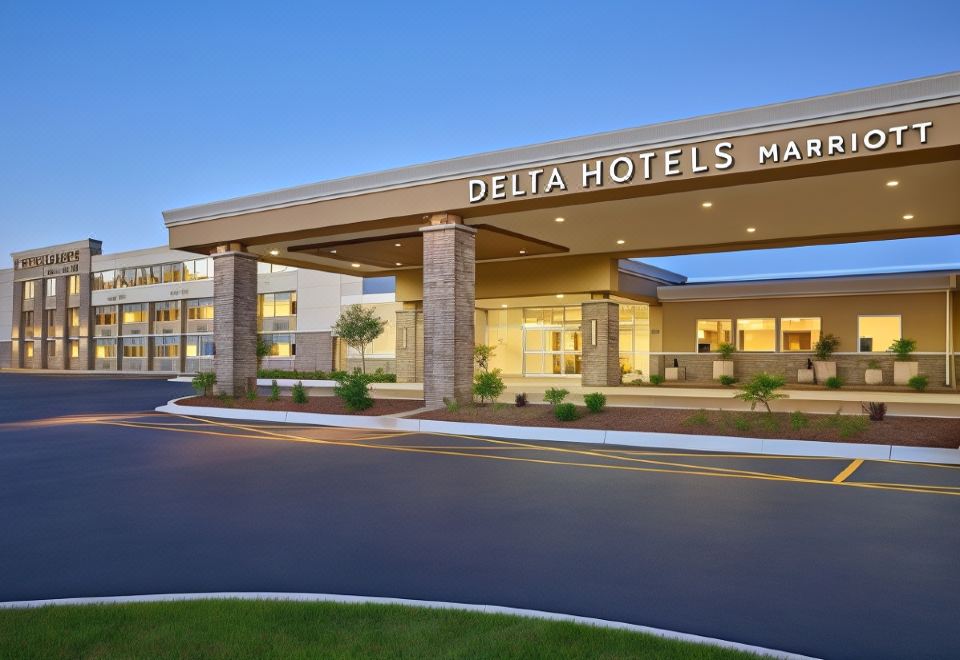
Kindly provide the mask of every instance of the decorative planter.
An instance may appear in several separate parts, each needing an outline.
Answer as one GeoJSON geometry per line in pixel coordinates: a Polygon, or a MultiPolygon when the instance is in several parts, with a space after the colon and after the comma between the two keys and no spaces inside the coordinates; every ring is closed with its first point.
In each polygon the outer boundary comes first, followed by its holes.
{"type": "Polygon", "coordinates": [[[816,382],[821,383],[825,383],[827,379],[837,376],[836,362],[830,361],[813,361],[816,382]]]}
{"type": "Polygon", "coordinates": [[[797,373],[797,382],[802,384],[804,383],[811,384],[815,382],[814,373],[814,369],[799,369],[797,373]]]}
{"type": "Polygon", "coordinates": [[[731,360],[719,360],[713,362],[713,379],[716,380],[723,376],[727,376],[734,377],[734,362],[731,360]]]}
{"type": "Polygon", "coordinates": [[[918,375],[919,371],[919,363],[914,361],[894,361],[894,385],[907,385],[910,378],[918,375]]]}
{"type": "Polygon", "coordinates": [[[865,372],[865,383],[868,385],[878,385],[882,384],[883,380],[883,373],[881,369],[871,369],[867,368],[865,372]]]}
{"type": "Polygon", "coordinates": [[[665,370],[665,381],[674,381],[685,380],[685,368],[681,367],[666,367],[665,370]]]}

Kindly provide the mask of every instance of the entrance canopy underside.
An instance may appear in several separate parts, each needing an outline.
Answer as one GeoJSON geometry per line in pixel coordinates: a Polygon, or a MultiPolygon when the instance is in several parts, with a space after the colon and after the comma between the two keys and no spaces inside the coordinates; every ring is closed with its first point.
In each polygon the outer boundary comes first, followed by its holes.
{"type": "Polygon", "coordinates": [[[564,261],[594,255],[611,259],[960,233],[960,73],[870,89],[461,159],[166,212],[172,247],[206,253],[218,245],[237,243],[266,261],[360,275],[418,273],[424,262],[420,229],[432,214],[449,212],[476,229],[476,258],[479,263],[549,259],[555,272],[564,261]]]}

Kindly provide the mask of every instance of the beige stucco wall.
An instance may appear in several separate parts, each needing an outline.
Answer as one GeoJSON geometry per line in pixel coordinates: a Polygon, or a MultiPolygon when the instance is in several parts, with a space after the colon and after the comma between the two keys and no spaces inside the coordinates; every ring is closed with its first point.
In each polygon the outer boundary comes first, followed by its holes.
{"type": "Polygon", "coordinates": [[[692,352],[696,350],[696,319],[713,319],[804,317],[820,317],[822,332],[835,334],[841,340],[838,352],[856,352],[858,348],[858,315],[902,314],[902,336],[917,340],[917,350],[923,352],[945,351],[946,340],[946,315],[945,292],[927,293],[774,298],[730,300],[665,302],[662,307],[662,330],[663,352],[692,352]]]}

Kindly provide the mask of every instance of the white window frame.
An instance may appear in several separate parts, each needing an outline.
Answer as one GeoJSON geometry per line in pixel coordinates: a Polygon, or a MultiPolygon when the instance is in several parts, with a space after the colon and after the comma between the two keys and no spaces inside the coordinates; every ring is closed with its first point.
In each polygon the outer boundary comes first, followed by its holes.
{"type": "Polygon", "coordinates": [[[694,336],[695,341],[693,349],[694,353],[702,355],[710,354],[710,352],[702,353],[699,352],[699,337],[697,336],[698,328],[700,322],[729,322],[730,328],[731,339],[736,344],[735,327],[735,319],[731,318],[698,318],[695,319],[694,336]]]}
{"type": "Polygon", "coordinates": [[[861,336],[861,324],[862,318],[895,318],[899,319],[899,325],[898,338],[903,338],[903,323],[902,314],[858,314],[857,321],[857,331],[856,340],[857,352],[866,354],[879,353],[889,353],[889,347],[884,348],[882,351],[862,351],[860,342],[861,336]]]}
{"type": "Polygon", "coordinates": [[[734,341],[737,352],[752,353],[773,353],[780,352],[779,337],[779,323],[777,317],[744,317],[735,319],[732,331],[734,335],[734,341]],[[760,321],[771,320],[774,322],[774,345],[772,349],[754,350],[748,350],[743,348],[740,343],[739,329],[739,322],[742,320],[746,321],[751,320],[762,320],[760,321]]]}
{"type": "Polygon", "coordinates": [[[784,337],[783,320],[811,320],[815,319],[819,321],[819,333],[821,338],[823,335],[823,324],[822,317],[802,316],[791,316],[789,317],[779,317],[776,322],[778,333],[778,352],[793,353],[798,353],[813,352],[816,341],[812,342],[811,348],[807,350],[802,349],[792,350],[784,348],[784,337]]]}

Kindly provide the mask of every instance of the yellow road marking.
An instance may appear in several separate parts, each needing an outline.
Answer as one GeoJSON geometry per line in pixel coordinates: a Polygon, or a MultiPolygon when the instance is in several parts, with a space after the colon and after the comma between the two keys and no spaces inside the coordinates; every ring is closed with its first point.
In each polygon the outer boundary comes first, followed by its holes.
{"type": "Polygon", "coordinates": [[[855,459],[842,471],[833,479],[833,483],[843,483],[864,463],[863,459],[855,459]]]}

